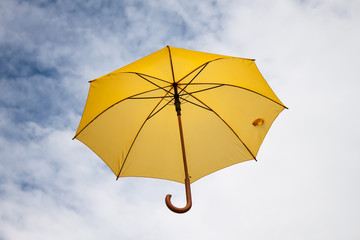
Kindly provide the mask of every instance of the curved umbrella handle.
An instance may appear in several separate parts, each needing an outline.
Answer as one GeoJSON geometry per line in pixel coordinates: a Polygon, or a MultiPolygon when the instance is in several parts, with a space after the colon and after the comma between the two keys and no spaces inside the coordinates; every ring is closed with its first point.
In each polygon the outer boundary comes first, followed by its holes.
{"type": "Polygon", "coordinates": [[[168,208],[172,211],[176,213],[184,213],[190,210],[191,206],[192,206],[191,191],[190,186],[190,182],[189,178],[186,178],[185,180],[186,198],[187,202],[185,207],[181,208],[175,207],[171,202],[171,196],[173,195],[168,194],[165,199],[165,202],[168,208]]]}

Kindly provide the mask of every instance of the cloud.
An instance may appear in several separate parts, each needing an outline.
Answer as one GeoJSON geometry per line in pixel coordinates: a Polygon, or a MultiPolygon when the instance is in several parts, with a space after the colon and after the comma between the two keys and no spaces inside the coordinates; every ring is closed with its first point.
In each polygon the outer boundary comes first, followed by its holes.
{"type": "Polygon", "coordinates": [[[284,238],[307,239],[357,239],[360,235],[357,224],[360,216],[359,199],[358,154],[357,137],[360,132],[355,120],[360,116],[356,105],[359,101],[357,63],[360,20],[358,14],[360,7],[358,1],[261,1],[164,1],[15,1],[5,0],[0,3],[0,239],[84,239],[115,238],[130,239],[193,238],[220,239],[280,239],[284,238]],[[279,97],[289,108],[275,122],[259,152],[258,162],[246,162],[207,176],[192,185],[194,206],[186,215],[174,215],[164,205],[165,194],[172,193],[176,205],[184,205],[184,190],[181,184],[154,179],[124,178],[117,181],[105,164],[92,152],[77,141],[72,140],[86,100],[89,80],[104,75],[167,45],[234,56],[254,58],[262,73],[279,97]]]}

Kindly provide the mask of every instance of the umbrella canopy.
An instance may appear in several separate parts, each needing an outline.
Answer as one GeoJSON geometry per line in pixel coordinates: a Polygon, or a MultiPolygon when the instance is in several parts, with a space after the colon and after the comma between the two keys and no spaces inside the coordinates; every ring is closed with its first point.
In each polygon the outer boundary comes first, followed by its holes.
{"type": "Polygon", "coordinates": [[[281,111],[286,108],[271,89],[259,71],[253,59],[239,58],[193,51],[168,46],[139,60],[99,78],[90,81],[90,88],[84,111],[75,137],[89,147],[107,164],[117,177],[135,176],[165,179],[189,184],[213,172],[237,163],[255,159],[261,144],[272,123],[281,111]]]}

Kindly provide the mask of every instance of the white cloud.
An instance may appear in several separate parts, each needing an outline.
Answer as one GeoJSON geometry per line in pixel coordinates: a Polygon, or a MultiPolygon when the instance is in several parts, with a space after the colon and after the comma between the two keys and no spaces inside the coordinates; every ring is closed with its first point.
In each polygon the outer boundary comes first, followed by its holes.
{"type": "MultiPolygon", "coordinates": [[[[44,69],[55,68],[59,74],[54,84],[47,78],[49,91],[44,97],[58,107],[56,113],[46,108],[40,112],[50,118],[46,123],[36,122],[35,103],[30,103],[34,93],[46,93],[43,86],[31,88],[28,95],[18,97],[29,101],[28,108],[17,108],[33,116],[25,121],[14,121],[12,113],[14,109],[0,101],[0,239],[7,239],[135,239],[189,238],[208,239],[346,239],[359,239],[360,233],[357,224],[360,220],[358,162],[357,136],[360,132],[357,125],[359,96],[357,92],[359,88],[357,63],[360,21],[358,1],[261,1],[222,1],[174,2],[161,0],[148,2],[118,2],[95,1],[75,3],[70,1],[28,3],[23,1],[2,1],[0,9],[0,45],[20,54],[10,54],[19,66],[8,65],[9,68],[30,68],[36,63],[44,69]],[[184,205],[184,190],[181,184],[152,179],[126,178],[115,181],[115,177],[103,162],[85,146],[71,139],[78,124],[88,89],[88,80],[102,75],[163,47],[167,44],[197,50],[242,57],[255,58],[260,70],[283,102],[289,107],[275,122],[259,152],[259,162],[246,162],[210,175],[193,184],[193,208],[183,216],[169,212],[164,203],[165,194],[172,193],[176,205],[184,205]],[[28,62],[25,67],[20,64],[25,55],[28,62]]],[[[39,83],[39,77],[11,77],[2,73],[0,87],[8,90],[0,99],[7,97],[7,103],[18,103],[15,94],[24,86],[24,79],[39,83]],[[10,83],[16,78],[17,84],[10,83]]],[[[6,73],[10,70],[2,65],[0,70],[6,73]]]]}

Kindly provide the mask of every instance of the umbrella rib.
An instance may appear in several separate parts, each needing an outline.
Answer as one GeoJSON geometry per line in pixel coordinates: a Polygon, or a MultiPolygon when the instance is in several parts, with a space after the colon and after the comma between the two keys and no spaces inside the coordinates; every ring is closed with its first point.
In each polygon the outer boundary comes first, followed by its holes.
{"type": "MultiPolygon", "coordinates": [[[[187,99],[182,97],[183,96],[191,96],[191,93],[187,93],[189,94],[184,94],[181,96],[179,96],[180,99],[184,101],[199,107],[204,109],[207,110],[212,111],[212,110],[206,107],[196,103],[187,99]]],[[[200,91],[210,90],[208,89],[204,89],[206,90],[201,90],[195,92],[202,92],[200,91]]],[[[180,88],[181,90],[187,92],[184,89],[180,88]]],[[[217,86],[216,87],[212,87],[212,88],[216,88],[221,86],[217,86]]]]}
{"type": "Polygon", "coordinates": [[[146,74],[134,72],[127,72],[129,73],[133,73],[138,75],[142,75],[148,77],[153,78],[160,81],[170,84],[172,83],[165,80],[161,79],[157,77],[146,74]]]}
{"type": "MultiPolygon", "coordinates": [[[[126,99],[155,99],[164,98],[161,96],[157,96],[159,97],[129,97],[126,99]]],[[[164,97],[167,98],[173,98],[173,96],[166,96],[168,97],[164,97]]]]}
{"type": "MultiPolygon", "coordinates": [[[[262,94],[250,89],[243,87],[230,84],[211,83],[210,83],[193,83],[190,85],[215,85],[220,87],[225,86],[233,87],[238,88],[251,92],[267,99],[285,108],[285,109],[289,109],[287,107],[280,103],[262,94]]],[[[191,94],[209,90],[216,88],[217,87],[211,87],[206,89],[195,91],[196,92],[187,93],[192,96],[191,94]]]]}
{"type": "Polygon", "coordinates": [[[171,69],[173,82],[175,85],[175,78],[173,64],[172,60],[171,51],[169,46],[167,46],[169,54],[169,57],[171,69]]]}
{"type": "MultiPolygon", "coordinates": [[[[167,92],[163,98],[159,101],[146,118],[135,136],[133,141],[132,142],[124,160],[117,176],[117,180],[116,178],[117,181],[123,169],[134,144],[142,129],[147,121],[153,116],[155,115],[153,113],[155,110],[165,98],[169,92],[167,92]]],[[[155,113],[155,114],[159,112],[159,111],[164,108],[162,107],[160,110],[155,113]]],[[[166,103],[165,107],[167,105],[166,103]]]]}
{"type": "MultiPolygon", "coordinates": [[[[163,79],[161,79],[157,77],[142,73],[138,72],[120,72],[116,73],[111,73],[107,74],[107,76],[112,75],[118,75],[124,73],[134,74],[139,75],[139,74],[147,77],[153,78],[160,81],[170,84],[172,83],[170,82],[169,82],[163,79]]],[[[90,83],[96,80],[97,79],[92,79],[94,80],[89,81],[90,83]]]]}
{"type": "MultiPolygon", "coordinates": [[[[116,102],[101,112],[97,115],[78,132],[72,139],[73,140],[86,128],[100,116],[108,110],[118,104],[128,99],[137,99],[136,96],[154,91],[159,90],[158,88],[156,89],[154,89],[139,93],[129,97],[123,99],[117,102],[116,102]]],[[[166,98],[167,97],[166,95],[162,98],[166,98]]],[[[138,98],[141,99],[147,99],[145,98],[138,98]]],[[[153,97],[156,98],[158,97],[153,97]]]]}
{"type": "MultiPolygon", "coordinates": [[[[223,86],[225,85],[223,84],[218,84],[218,85],[203,89],[191,92],[190,92],[187,94],[180,95],[180,97],[183,96],[185,96],[189,94],[197,93],[210,90],[223,86]]],[[[195,85],[194,83],[193,85],[195,85]]]]}
{"type": "Polygon", "coordinates": [[[181,99],[189,103],[204,109],[207,110],[211,111],[213,110],[206,107],[200,105],[186,99],[182,98],[181,99]]]}
{"type": "MultiPolygon", "coordinates": [[[[216,112],[209,106],[207,105],[202,101],[198,98],[189,93],[188,93],[189,95],[201,103],[214,113],[226,126],[230,129],[239,140],[244,146],[254,159],[256,162],[257,160],[255,156],[250,150],[248,147],[241,139],[231,126],[216,112]]],[[[185,92],[187,92],[186,90],[185,92]]]]}
{"type": "MultiPolygon", "coordinates": [[[[202,65],[203,67],[193,78],[190,82],[186,84],[184,88],[179,92],[179,94],[183,91],[184,91],[187,86],[196,78],[203,69],[207,66],[210,61],[201,65],[189,73],[181,79],[177,82],[179,82],[185,78],[185,77],[189,75],[193,72],[200,68],[202,65]]],[[[169,54],[170,63],[172,75],[174,85],[175,83],[175,77],[173,65],[171,51],[169,46],[167,46],[169,54]]],[[[197,106],[201,107],[205,109],[204,107],[192,102],[180,97],[179,95],[179,97],[183,100],[189,102],[197,106]]],[[[209,110],[208,108],[207,110],[209,110]]]]}
{"type": "MultiPolygon", "coordinates": [[[[170,103],[171,103],[171,102],[174,98],[171,99],[171,100],[167,102],[167,103],[154,113],[150,115],[149,115],[147,119],[149,119],[156,115],[158,113],[163,109],[170,103]]],[[[162,98],[164,99],[167,97],[162,98]]]]}
{"type": "Polygon", "coordinates": [[[244,90],[249,91],[256,94],[269,100],[285,108],[285,109],[289,109],[287,107],[280,103],[274,100],[269,97],[266,96],[253,90],[246,88],[234,85],[228,84],[224,84],[221,86],[227,86],[239,88],[244,90]]]}
{"type": "Polygon", "coordinates": [[[244,60],[255,61],[255,59],[244,58],[232,57],[220,57],[222,58],[217,58],[204,63],[201,65],[195,68],[195,69],[191,71],[180,79],[178,82],[178,83],[185,79],[188,76],[194,72],[198,69],[205,65],[209,64],[209,63],[225,59],[240,59],[244,60]]]}
{"type": "MultiPolygon", "coordinates": [[[[234,57],[223,57],[221,58],[214,59],[204,63],[201,65],[197,67],[193,70],[191,71],[179,80],[178,83],[183,80],[188,76],[194,72],[198,69],[205,65],[209,64],[209,63],[224,59],[228,59],[233,58],[238,59],[234,57]]],[[[254,59],[244,59],[247,60],[254,61],[254,59]]]]}
{"type": "MultiPolygon", "coordinates": [[[[187,83],[184,88],[183,87],[179,93],[179,96],[186,88],[186,87],[190,85],[194,80],[204,69],[209,63],[208,61],[207,63],[205,63],[201,69],[192,79],[192,80],[187,83]]],[[[198,70],[201,66],[197,68],[198,70]]],[[[179,83],[181,81],[180,79],[179,83]]],[[[193,72],[196,70],[192,71],[193,72]]]]}
{"type": "Polygon", "coordinates": [[[172,93],[164,88],[165,87],[162,87],[153,82],[148,79],[144,77],[140,74],[138,73],[134,73],[143,79],[154,85],[160,89],[161,89],[168,93],[172,94],[174,93],[172,93]]]}

